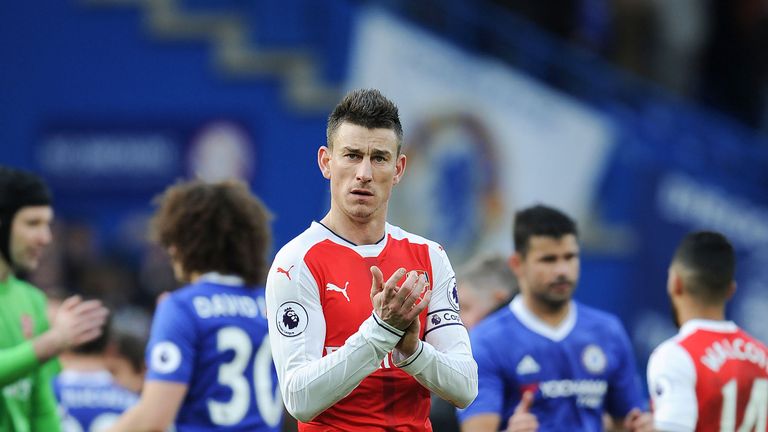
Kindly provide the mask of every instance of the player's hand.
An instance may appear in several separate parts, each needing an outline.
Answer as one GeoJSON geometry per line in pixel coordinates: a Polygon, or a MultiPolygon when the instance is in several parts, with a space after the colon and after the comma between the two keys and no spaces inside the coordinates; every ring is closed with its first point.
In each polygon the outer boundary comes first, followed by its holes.
{"type": "Polygon", "coordinates": [[[50,330],[57,340],[62,351],[90,341],[101,335],[109,312],[99,300],[92,300],[84,301],[78,296],[72,296],[63,301],[56,314],[50,330]]]}
{"type": "Polygon", "coordinates": [[[377,315],[388,324],[398,329],[403,330],[407,329],[411,324],[428,305],[431,292],[428,288],[428,284],[424,276],[415,272],[409,273],[399,289],[396,282],[406,274],[405,269],[401,268],[394,272],[385,283],[380,269],[376,265],[370,268],[372,275],[371,302],[377,315]],[[421,302],[416,302],[426,288],[427,290],[421,302]]]}
{"type": "Polygon", "coordinates": [[[398,343],[395,348],[397,350],[402,354],[404,359],[409,357],[415,353],[419,346],[419,341],[420,321],[417,316],[408,327],[405,334],[398,343]]]}
{"type": "Polygon", "coordinates": [[[536,432],[539,426],[537,418],[534,414],[530,413],[530,409],[533,403],[534,395],[532,391],[525,391],[513,414],[509,419],[506,432],[536,432]]]}
{"type": "Polygon", "coordinates": [[[625,429],[631,432],[654,432],[653,423],[653,416],[648,412],[643,412],[637,408],[633,408],[625,418],[624,425],[625,429]]]}

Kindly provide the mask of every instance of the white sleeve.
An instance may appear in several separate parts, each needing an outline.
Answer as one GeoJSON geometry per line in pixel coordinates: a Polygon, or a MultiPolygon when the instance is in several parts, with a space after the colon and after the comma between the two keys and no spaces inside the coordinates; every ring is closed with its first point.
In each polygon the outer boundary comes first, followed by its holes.
{"type": "Polygon", "coordinates": [[[652,402],[654,426],[657,431],[670,432],[691,432],[695,430],[698,416],[698,408],[695,390],[696,382],[696,376],[695,367],[689,354],[675,342],[667,341],[656,348],[650,357],[647,370],[648,384],[652,402]]]}
{"type": "Polygon", "coordinates": [[[477,365],[472,356],[468,333],[460,319],[458,297],[455,274],[444,251],[435,247],[430,247],[434,284],[427,317],[427,326],[425,330],[425,339],[414,354],[404,360],[398,351],[392,352],[396,365],[416,379],[421,384],[442,398],[460,408],[465,408],[476,398],[478,390],[478,378],[477,365]]]}
{"type": "Polygon", "coordinates": [[[287,409],[294,417],[303,422],[309,421],[347,395],[366,377],[378,369],[385,356],[397,344],[404,332],[386,324],[374,314],[362,323],[358,331],[347,339],[343,346],[334,352],[323,357],[326,326],[316,282],[301,257],[291,257],[281,251],[276,258],[269,273],[266,286],[266,299],[271,350],[277,371],[283,399],[287,409]],[[285,269],[290,269],[290,279],[286,274],[285,269]]]}

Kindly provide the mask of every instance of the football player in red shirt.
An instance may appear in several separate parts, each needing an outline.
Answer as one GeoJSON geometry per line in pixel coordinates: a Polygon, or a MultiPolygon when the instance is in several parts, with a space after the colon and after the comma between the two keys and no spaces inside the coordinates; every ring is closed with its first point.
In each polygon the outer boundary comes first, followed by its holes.
{"type": "Polygon", "coordinates": [[[386,223],[387,209],[392,188],[403,178],[407,157],[401,152],[402,130],[396,106],[376,90],[357,90],[346,95],[328,119],[327,144],[318,150],[318,164],[324,177],[330,180],[331,206],[328,214],[282,248],[277,254],[267,280],[266,295],[271,346],[284,402],[289,412],[299,420],[299,431],[429,431],[430,391],[462,408],[467,406],[477,395],[477,366],[472,357],[467,332],[461,322],[455,276],[445,251],[438,244],[386,223]]]}
{"type": "Polygon", "coordinates": [[[725,320],[725,304],[735,291],[736,285],[734,281],[735,259],[733,247],[723,235],[712,232],[697,232],[688,235],[679,245],[669,270],[668,289],[680,330],[677,335],[661,344],[651,355],[648,366],[648,380],[654,412],[654,425],[657,430],[673,432],[694,431],[706,432],[767,431],[768,397],[768,348],[739,328],[734,322],[725,320]]]}

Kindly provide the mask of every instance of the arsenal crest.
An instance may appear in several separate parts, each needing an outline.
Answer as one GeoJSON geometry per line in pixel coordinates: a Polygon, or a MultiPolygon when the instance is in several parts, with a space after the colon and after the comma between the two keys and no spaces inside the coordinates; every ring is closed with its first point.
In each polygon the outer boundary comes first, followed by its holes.
{"type": "Polygon", "coordinates": [[[21,315],[21,327],[23,336],[27,339],[32,339],[35,335],[35,331],[34,321],[31,315],[26,313],[21,315]]]}

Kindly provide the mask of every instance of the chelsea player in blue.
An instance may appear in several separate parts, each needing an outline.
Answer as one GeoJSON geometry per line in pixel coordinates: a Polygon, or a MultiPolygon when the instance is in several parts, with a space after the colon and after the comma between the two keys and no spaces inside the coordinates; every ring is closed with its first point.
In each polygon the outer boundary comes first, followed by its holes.
{"type": "Polygon", "coordinates": [[[509,262],[518,279],[521,293],[510,302],[509,306],[491,315],[473,328],[470,334],[473,354],[478,364],[479,395],[467,409],[458,411],[462,432],[506,431],[512,432],[555,431],[603,431],[605,413],[609,422],[632,431],[652,431],[652,419],[649,413],[639,411],[645,405],[628,336],[617,317],[571,300],[580,271],[576,225],[568,216],[555,209],[539,205],[518,212],[515,217],[514,230],[515,252],[509,262]]]}
{"type": "Polygon", "coordinates": [[[61,418],[61,428],[63,432],[101,432],[113,424],[120,415],[138,401],[138,394],[118,384],[108,368],[106,353],[111,333],[109,322],[105,326],[102,334],[96,339],[61,354],[60,359],[64,370],[53,380],[53,389],[58,401],[61,418]]]}
{"type": "Polygon", "coordinates": [[[208,431],[278,431],[283,410],[269,346],[262,288],[255,288],[265,277],[270,236],[267,210],[243,183],[231,181],[216,183],[193,181],[172,186],[160,197],[158,210],[152,222],[153,237],[169,251],[176,278],[189,284],[172,293],[159,303],[154,318],[146,355],[148,372],[139,403],[122,417],[111,431],[147,431],[166,430],[173,422],[177,432],[208,431]]]}

